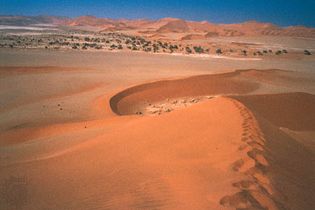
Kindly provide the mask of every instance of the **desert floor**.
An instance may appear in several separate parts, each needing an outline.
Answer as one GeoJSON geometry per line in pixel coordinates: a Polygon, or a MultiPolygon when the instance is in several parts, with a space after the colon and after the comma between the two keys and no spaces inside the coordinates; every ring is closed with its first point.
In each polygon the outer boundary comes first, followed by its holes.
{"type": "Polygon", "coordinates": [[[241,60],[225,58],[211,58],[124,52],[94,52],[35,50],[20,50],[0,49],[0,188],[2,195],[0,201],[0,209],[238,209],[314,209],[315,178],[315,61],[314,56],[299,58],[268,58],[260,60],[241,60]]]}

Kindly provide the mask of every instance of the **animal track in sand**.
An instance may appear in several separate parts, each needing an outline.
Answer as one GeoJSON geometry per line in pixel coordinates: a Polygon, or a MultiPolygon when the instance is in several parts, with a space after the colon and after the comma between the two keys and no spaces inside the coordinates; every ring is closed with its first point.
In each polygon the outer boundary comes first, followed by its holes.
{"type": "Polygon", "coordinates": [[[220,201],[220,204],[224,206],[225,207],[233,207],[237,209],[264,209],[254,197],[252,196],[251,191],[247,190],[242,190],[242,191],[235,193],[235,194],[223,197],[220,201]]]}
{"type": "Polygon", "coordinates": [[[241,135],[241,141],[243,142],[238,149],[245,157],[234,162],[231,166],[232,170],[238,173],[242,173],[246,178],[235,183],[232,185],[240,190],[240,191],[232,195],[225,196],[220,200],[220,204],[226,207],[230,207],[238,209],[277,209],[275,204],[271,196],[273,192],[269,178],[267,175],[267,167],[270,165],[264,155],[264,149],[265,141],[264,136],[258,125],[258,123],[250,110],[241,103],[234,99],[230,99],[238,110],[243,120],[241,125],[243,131],[241,135]]]}

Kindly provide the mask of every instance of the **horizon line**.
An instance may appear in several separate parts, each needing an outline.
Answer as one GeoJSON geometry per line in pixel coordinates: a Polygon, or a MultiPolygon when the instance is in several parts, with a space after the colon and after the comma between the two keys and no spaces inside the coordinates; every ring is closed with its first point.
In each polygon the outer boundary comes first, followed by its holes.
{"type": "Polygon", "coordinates": [[[239,22],[225,22],[205,20],[196,20],[180,18],[176,17],[166,16],[158,18],[150,18],[146,17],[142,18],[134,18],[114,17],[109,17],[99,16],[88,14],[76,16],[65,16],[61,15],[43,14],[33,15],[13,14],[0,14],[0,18],[2,16],[8,16],[29,17],[51,17],[66,18],[73,19],[81,17],[92,17],[100,19],[124,20],[141,20],[156,21],[158,20],[170,18],[182,20],[193,22],[206,22],[219,25],[240,24],[251,22],[263,23],[270,24],[280,27],[286,28],[287,27],[298,27],[315,28],[315,26],[309,26],[301,24],[291,25],[284,25],[273,23],[275,22],[262,21],[254,19],[249,19],[239,22]]]}

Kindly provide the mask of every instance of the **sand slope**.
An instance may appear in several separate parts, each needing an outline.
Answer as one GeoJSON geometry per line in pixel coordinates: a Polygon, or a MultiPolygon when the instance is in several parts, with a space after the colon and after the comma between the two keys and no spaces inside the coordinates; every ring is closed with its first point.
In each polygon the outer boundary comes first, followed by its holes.
{"type": "MultiPolygon", "coordinates": [[[[13,171],[25,171],[29,177],[40,182],[30,184],[31,195],[42,201],[41,208],[47,208],[46,204],[57,206],[49,201],[51,195],[54,195],[60,208],[65,209],[78,205],[82,208],[108,207],[110,209],[129,208],[133,209],[162,208],[169,209],[178,208],[193,209],[221,208],[218,200],[227,194],[236,192],[231,183],[242,177],[231,168],[237,157],[245,156],[237,149],[241,142],[241,116],[236,106],[229,99],[219,98],[186,109],[158,117],[136,118],[129,121],[122,120],[119,128],[113,128],[112,132],[87,141],[75,150],[62,155],[47,159],[41,159],[24,164],[14,164],[6,167],[5,174],[9,174],[13,171]],[[84,187],[68,196],[69,185],[80,187],[83,183],[84,187]],[[230,130],[229,135],[225,134],[225,129],[230,130]],[[182,123],[176,123],[180,118],[182,123]],[[226,124],[227,118],[231,122],[226,124]],[[41,185],[40,189],[35,186],[41,185]],[[44,170],[46,175],[42,176],[44,170]],[[101,194],[101,197],[94,197],[101,194]],[[85,200],[83,196],[88,196],[85,200]]],[[[36,200],[28,202],[28,209],[34,208],[38,204],[36,200]]]]}
{"type": "MultiPolygon", "coordinates": [[[[38,123],[3,130],[0,135],[0,161],[1,169],[0,180],[5,184],[0,186],[1,195],[0,204],[2,209],[9,209],[15,207],[19,209],[311,209],[315,206],[313,197],[314,193],[314,151],[311,144],[304,144],[300,137],[306,131],[309,139],[314,137],[314,95],[302,93],[265,94],[277,90],[288,92],[292,87],[299,90],[305,82],[312,87],[312,79],[299,77],[292,73],[276,70],[263,71],[248,70],[216,75],[204,75],[175,80],[166,80],[137,85],[126,89],[120,87],[112,93],[102,97],[96,94],[104,90],[104,86],[84,92],[75,102],[82,105],[79,99],[89,96],[89,109],[102,117],[88,120],[67,121],[42,125],[38,123]],[[152,116],[143,114],[136,116],[134,112],[150,103],[162,103],[184,97],[210,96],[204,100],[199,100],[189,106],[152,116]],[[18,177],[23,182],[15,182],[18,177]]],[[[54,103],[55,97],[43,101],[54,103]]],[[[71,96],[79,94],[69,92],[71,96]]],[[[83,90],[90,87],[90,82],[83,90]]]]}

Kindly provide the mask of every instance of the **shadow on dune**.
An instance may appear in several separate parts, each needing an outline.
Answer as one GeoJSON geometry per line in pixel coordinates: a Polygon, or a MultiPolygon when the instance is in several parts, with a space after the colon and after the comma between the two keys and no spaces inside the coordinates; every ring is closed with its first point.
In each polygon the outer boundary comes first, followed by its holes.
{"type": "MultiPolygon", "coordinates": [[[[264,150],[264,154],[270,165],[266,169],[265,174],[270,177],[271,183],[274,189],[274,200],[280,209],[294,209],[299,210],[310,209],[314,209],[315,204],[314,197],[315,189],[314,178],[315,174],[314,165],[314,153],[306,146],[282,131],[276,126],[256,112],[256,117],[263,132],[266,140],[264,150]]],[[[303,119],[297,119],[300,123],[303,119]]],[[[305,115],[300,118],[306,117],[305,115]]]]}
{"type": "Polygon", "coordinates": [[[296,81],[289,77],[287,78],[286,72],[272,71],[267,72],[251,70],[215,75],[208,75],[196,76],[178,80],[168,81],[162,81],[145,84],[129,88],[117,94],[110,99],[110,105],[113,111],[119,115],[127,115],[134,114],[136,109],[144,103],[149,102],[162,101],[168,98],[173,98],[222,94],[231,94],[231,97],[236,99],[246,106],[255,116],[266,140],[264,144],[260,146],[262,150],[261,152],[267,160],[267,166],[262,166],[258,164],[259,173],[264,177],[268,177],[271,182],[273,194],[269,197],[275,202],[278,209],[312,209],[315,205],[313,197],[315,190],[314,181],[315,171],[313,166],[314,160],[314,154],[311,149],[291,136],[281,130],[281,126],[296,131],[315,131],[315,95],[299,92],[275,94],[253,95],[245,95],[259,88],[261,79],[264,81],[272,82],[272,78],[278,81],[301,83],[301,80],[296,81]],[[254,74],[254,79],[250,80],[244,78],[253,77],[254,74]]]}
{"type": "Polygon", "coordinates": [[[314,178],[315,174],[314,165],[314,152],[304,144],[290,136],[279,128],[284,127],[298,131],[306,131],[315,130],[315,95],[297,92],[299,93],[289,93],[266,95],[238,96],[233,97],[240,101],[252,111],[259,122],[259,126],[263,131],[266,141],[264,147],[264,153],[266,158],[270,164],[265,171],[266,175],[271,178],[272,184],[275,190],[274,199],[280,209],[313,209],[315,205],[313,197],[315,191],[314,178]]]}
{"type": "Polygon", "coordinates": [[[150,103],[164,100],[168,98],[174,98],[194,96],[200,96],[222,94],[245,94],[253,91],[259,88],[259,84],[240,78],[240,71],[235,71],[237,72],[213,75],[207,75],[195,76],[183,79],[159,81],[135,86],[125,90],[117,94],[110,99],[110,105],[112,110],[119,115],[127,115],[134,114],[136,109],[145,102],[150,102],[150,103]]]}
{"type": "Polygon", "coordinates": [[[239,100],[243,103],[249,108],[273,124],[279,127],[283,127],[299,131],[315,130],[315,95],[310,94],[306,93],[299,93],[289,93],[266,95],[238,96],[234,98],[239,100]]]}

